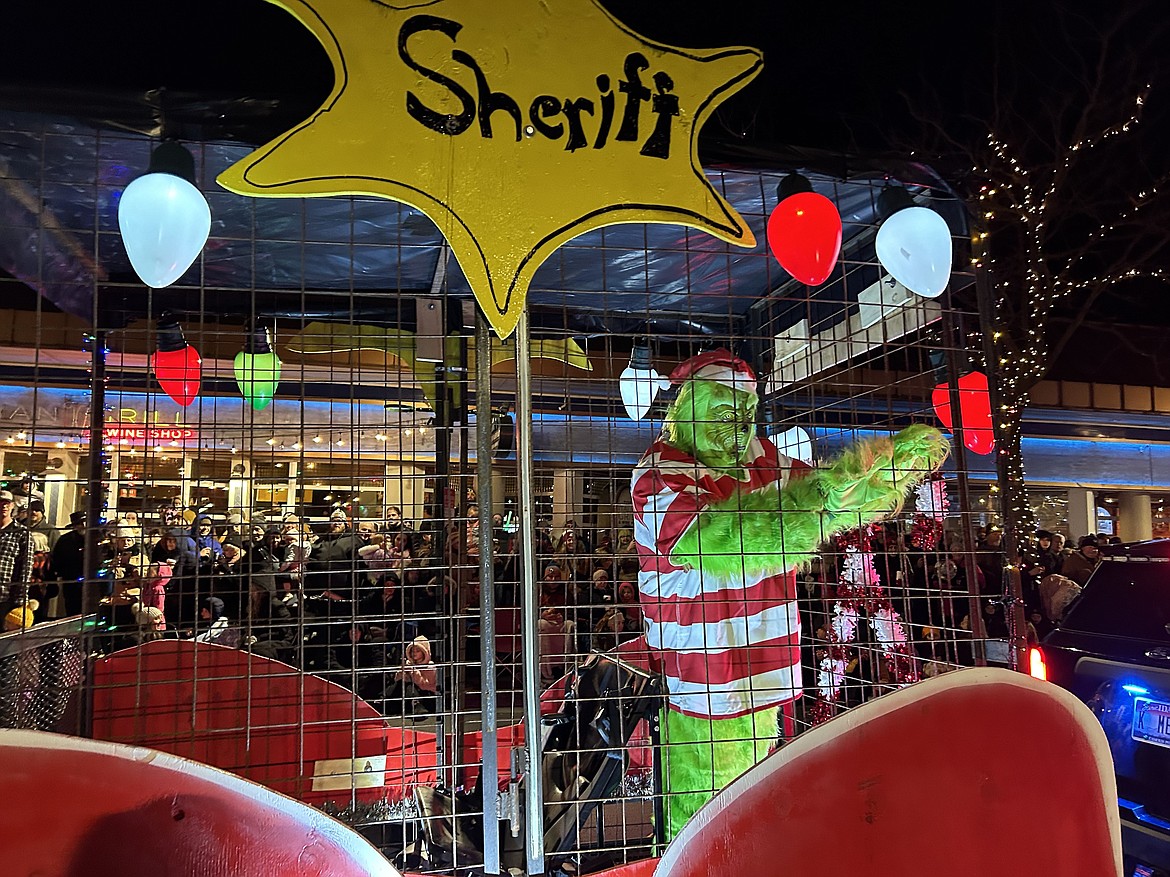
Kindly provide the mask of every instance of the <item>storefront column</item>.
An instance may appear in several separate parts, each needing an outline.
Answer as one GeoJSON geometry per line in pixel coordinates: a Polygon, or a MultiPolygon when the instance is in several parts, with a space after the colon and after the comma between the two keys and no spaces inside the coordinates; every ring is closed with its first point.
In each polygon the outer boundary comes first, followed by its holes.
{"type": "Polygon", "coordinates": [[[181,477],[181,500],[184,508],[188,508],[193,504],[194,498],[194,483],[193,481],[195,458],[191,456],[184,456],[181,477]]]}
{"type": "Polygon", "coordinates": [[[560,530],[568,519],[578,520],[584,506],[584,478],[581,473],[566,468],[553,473],[553,530],[560,530]]]}
{"type": "Polygon", "coordinates": [[[63,530],[70,526],[70,513],[84,509],[76,506],[78,491],[77,486],[85,474],[79,472],[78,454],[61,452],[59,456],[62,462],[57,470],[46,477],[44,490],[48,520],[51,525],[63,530]]]}
{"type": "Polygon", "coordinates": [[[397,506],[401,508],[404,519],[411,522],[419,522],[423,520],[425,476],[424,470],[411,466],[396,466],[392,464],[387,467],[385,500],[384,507],[397,506]]]}
{"type": "Polygon", "coordinates": [[[289,460],[287,467],[287,500],[282,515],[292,514],[301,515],[303,510],[302,505],[303,496],[299,484],[299,460],[289,460]]]}
{"type": "Polygon", "coordinates": [[[240,514],[245,522],[250,521],[254,504],[250,466],[249,460],[243,460],[233,465],[231,478],[228,483],[228,514],[236,513],[240,514]]]}
{"type": "Polygon", "coordinates": [[[1067,511],[1069,532],[1066,534],[1069,544],[1075,547],[1077,539],[1083,535],[1095,533],[1097,528],[1096,499],[1094,491],[1090,489],[1071,486],[1068,490],[1068,502],[1067,511]]]}
{"type": "Polygon", "coordinates": [[[1151,497],[1147,494],[1141,493],[1122,492],[1119,496],[1118,534],[1126,542],[1148,540],[1153,538],[1151,497]]]}

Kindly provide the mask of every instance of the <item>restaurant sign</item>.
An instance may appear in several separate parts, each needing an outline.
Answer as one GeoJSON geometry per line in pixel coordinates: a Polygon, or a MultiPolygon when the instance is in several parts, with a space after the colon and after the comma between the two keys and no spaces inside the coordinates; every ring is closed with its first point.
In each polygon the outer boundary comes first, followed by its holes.
{"type": "Polygon", "coordinates": [[[130,423],[114,423],[106,425],[103,429],[103,438],[105,442],[140,444],[184,443],[199,440],[199,430],[179,425],[171,426],[164,425],[146,426],[130,423]]]}
{"type": "Polygon", "coordinates": [[[534,273],[558,246],[590,230],[619,223],[668,223],[690,226],[746,248],[756,245],[751,229],[706,178],[697,155],[698,131],[720,103],[751,80],[763,66],[760,52],[747,48],[681,50],[648,41],[621,24],[594,0],[447,0],[399,5],[381,0],[269,0],[291,12],[320,40],[334,67],[334,88],[324,104],[306,121],[225,170],[217,180],[230,191],[257,197],[372,195],[404,202],[428,215],[446,239],[495,332],[505,338],[515,329],[534,273]]]}

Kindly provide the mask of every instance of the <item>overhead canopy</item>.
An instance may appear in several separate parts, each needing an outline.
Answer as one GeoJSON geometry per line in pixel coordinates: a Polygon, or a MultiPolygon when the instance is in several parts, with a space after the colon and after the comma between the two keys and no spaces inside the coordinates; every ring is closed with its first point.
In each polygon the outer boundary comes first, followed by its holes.
{"type": "MultiPolygon", "coordinates": [[[[132,271],[117,226],[117,202],[126,185],[146,169],[156,137],[65,116],[0,109],[0,267],[62,309],[89,320],[97,290],[101,323],[112,328],[168,310],[181,314],[215,314],[230,322],[253,316],[280,316],[416,327],[415,300],[439,294],[468,299],[471,291],[436,226],[422,213],[398,202],[356,197],[253,199],[231,194],[214,183],[217,174],[249,153],[252,146],[229,141],[186,142],[195,155],[198,181],[212,208],[213,225],[204,253],[176,285],[149,295],[132,271]]],[[[890,180],[904,183],[944,216],[956,237],[966,234],[964,211],[927,167],[788,151],[709,150],[704,157],[708,177],[751,227],[759,243],[748,251],[680,226],[629,224],[586,233],[560,248],[537,272],[529,293],[534,328],[581,333],[734,334],[759,302],[769,301],[768,330],[774,333],[808,319],[813,331],[843,321],[857,306],[858,295],[881,279],[873,249],[879,191],[890,180]],[[844,227],[842,258],[830,280],[813,290],[793,280],[767,252],[765,227],[783,175],[796,169],[840,208],[844,227]]]]}

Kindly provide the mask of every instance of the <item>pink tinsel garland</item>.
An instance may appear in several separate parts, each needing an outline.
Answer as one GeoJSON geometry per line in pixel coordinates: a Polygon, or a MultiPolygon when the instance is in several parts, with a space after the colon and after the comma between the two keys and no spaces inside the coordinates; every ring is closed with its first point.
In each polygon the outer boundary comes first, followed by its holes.
{"type": "MultiPolygon", "coordinates": [[[[864,611],[881,647],[885,666],[892,680],[900,687],[919,681],[918,662],[909,643],[904,622],[892,605],[873,566],[871,538],[881,525],[870,525],[836,535],[835,540],[838,551],[843,557],[837,585],[832,619],[825,632],[827,646],[818,651],[817,683],[810,713],[812,724],[820,724],[836,714],[848,666],[855,655],[849,644],[855,641],[858,620],[864,611]]],[[[945,482],[937,474],[925,482],[916,490],[916,505],[910,532],[911,544],[924,551],[932,551],[941,539],[948,505],[945,482]]]]}

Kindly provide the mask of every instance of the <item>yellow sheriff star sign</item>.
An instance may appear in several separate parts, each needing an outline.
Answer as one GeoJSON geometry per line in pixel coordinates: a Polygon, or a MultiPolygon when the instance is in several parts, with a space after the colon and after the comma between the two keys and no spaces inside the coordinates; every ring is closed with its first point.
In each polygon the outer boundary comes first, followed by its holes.
{"type": "Polygon", "coordinates": [[[688,225],[745,248],[755,244],[751,229],[706,179],[697,157],[698,130],[717,105],[753,78],[763,64],[755,49],[684,50],[652,43],[622,25],[592,0],[442,0],[399,4],[369,0],[271,0],[291,12],[320,39],[332,62],[336,80],[329,98],[311,118],[226,170],[218,179],[226,189],[249,196],[297,197],[354,194],[381,196],[407,203],[426,213],[443,233],[496,333],[505,338],[515,329],[533,273],[558,246],[587,231],[611,224],[654,222],[688,225]]]}

